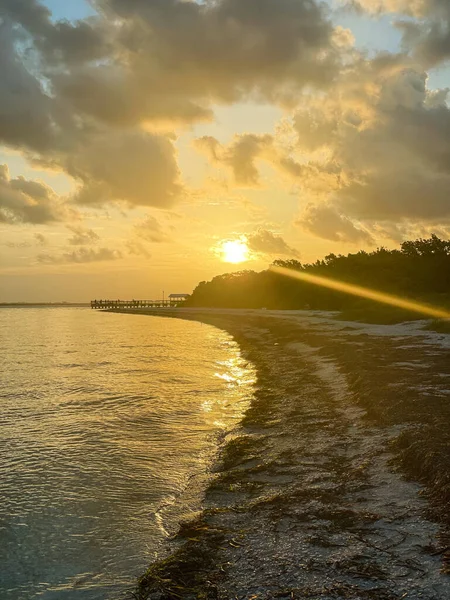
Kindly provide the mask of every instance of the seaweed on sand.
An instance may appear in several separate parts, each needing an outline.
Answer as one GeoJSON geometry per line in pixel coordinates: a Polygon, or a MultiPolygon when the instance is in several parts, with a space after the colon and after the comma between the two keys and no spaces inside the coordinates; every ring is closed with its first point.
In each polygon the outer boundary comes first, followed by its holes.
{"type": "Polygon", "coordinates": [[[426,486],[427,493],[434,515],[446,527],[441,533],[441,543],[444,548],[438,553],[442,555],[443,571],[450,575],[450,517],[448,509],[450,502],[450,435],[447,429],[447,422],[443,421],[440,425],[435,422],[431,424],[424,424],[402,432],[392,445],[397,452],[397,461],[406,475],[426,486]]]}
{"type": "MultiPolygon", "coordinates": [[[[224,519],[217,518],[205,511],[201,520],[183,527],[176,539],[178,549],[168,558],[153,565],[140,580],[138,600],[233,598],[235,589],[243,590],[251,583],[254,590],[266,587],[266,598],[345,598],[357,600],[392,600],[404,597],[405,585],[390,567],[390,535],[386,534],[372,504],[365,508],[364,500],[370,495],[372,459],[378,446],[359,444],[367,427],[367,435],[382,440],[384,430],[396,435],[403,431],[393,448],[404,474],[427,485],[436,515],[448,526],[448,483],[450,438],[443,435],[450,415],[447,400],[436,392],[446,383],[439,375],[448,373],[448,356],[415,340],[410,343],[389,338],[331,335],[329,331],[296,327],[289,321],[267,319],[262,323],[248,317],[228,317],[226,321],[213,323],[228,330],[240,344],[243,355],[254,363],[257,371],[257,382],[251,406],[244,417],[239,434],[226,442],[217,465],[216,477],[207,490],[212,505],[224,512],[224,519]],[[328,392],[327,381],[317,384],[314,371],[288,344],[300,342],[321,350],[314,355],[336,362],[346,377],[349,387],[345,402],[328,392]],[[319,555],[317,561],[298,570],[290,558],[301,545],[303,532],[308,543],[306,551],[319,555]],[[280,565],[292,570],[292,580],[278,578],[259,561],[271,555],[272,548],[280,565]],[[331,563],[319,559],[356,540],[361,547],[361,556],[351,554],[331,563]],[[341,403],[344,409],[359,405],[361,414],[352,432],[353,412],[341,411],[341,403]],[[378,548],[367,534],[373,528],[385,542],[378,548]],[[303,576],[316,570],[318,583],[303,580],[303,576]],[[239,533],[243,536],[238,545],[229,542],[239,533]],[[246,337],[249,327],[259,332],[246,337]],[[293,554],[287,550],[299,540],[293,554]]],[[[441,538],[438,546],[422,547],[424,554],[439,556],[445,561],[450,545],[441,538]]],[[[404,556],[402,544],[399,550],[392,551],[394,558],[404,556]]],[[[378,452],[386,453],[387,448],[383,443],[378,452]]]]}
{"type": "Polygon", "coordinates": [[[145,574],[138,580],[138,587],[133,596],[138,600],[159,599],[157,600],[176,600],[181,598],[212,599],[217,598],[217,589],[216,584],[223,576],[223,568],[216,570],[215,557],[217,549],[224,541],[224,532],[207,524],[203,519],[198,520],[182,525],[176,537],[184,540],[183,545],[170,556],[151,565],[145,574]]]}
{"type": "Polygon", "coordinates": [[[222,466],[221,470],[226,472],[230,469],[237,466],[250,461],[256,458],[260,452],[257,447],[257,441],[249,436],[240,436],[228,442],[222,452],[221,458],[222,466]]]}

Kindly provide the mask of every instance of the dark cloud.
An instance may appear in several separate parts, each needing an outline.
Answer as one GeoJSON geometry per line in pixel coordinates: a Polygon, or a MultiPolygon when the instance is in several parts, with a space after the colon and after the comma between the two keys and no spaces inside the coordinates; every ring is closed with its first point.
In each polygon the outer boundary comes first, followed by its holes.
{"type": "Polygon", "coordinates": [[[101,24],[104,29],[109,24],[110,59],[103,64],[79,64],[55,74],[52,78],[55,93],[77,112],[112,126],[137,126],[146,122],[190,123],[212,118],[211,104],[215,102],[229,104],[243,99],[288,100],[306,85],[327,86],[334,75],[340,49],[333,39],[333,29],[320,3],[313,0],[229,0],[199,2],[182,0],[151,0],[133,1],[97,0],[96,4],[104,18],[101,24]]]}
{"type": "Polygon", "coordinates": [[[1,0],[0,5],[2,16],[19,25],[31,36],[34,43],[47,62],[78,63],[101,59],[111,50],[106,41],[106,32],[97,19],[81,20],[75,23],[64,21],[53,21],[49,9],[36,0],[1,0]]]}
{"type": "Polygon", "coordinates": [[[69,210],[65,204],[61,202],[53,190],[44,183],[30,180],[20,177],[11,179],[7,165],[0,165],[0,221],[13,224],[21,223],[40,224],[45,224],[72,219],[76,216],[73,210],[69,210]]]}
{"type": "Polygon", "coordinates": [[[67,172],[83,184],[75,200],[81,204],[89,204],[100,205],[111,200],[123,200],[135,205],[152,206],[160,208],[170,208],[180,196],[182,189],[178,181],[180,175],[176,159],[175,149],[171,140],[165,137],[138,131],[126,131],[93,136],[89,145],[72,156],[67,156],[64,160],[67,172]]]}
{"type": "MultiPolygon", "coordinates": [[[[199,3],[187,0],[96,0],[99,16],[74,23],[52,20],[49,10],[36,0],[1,0],[4,28],[19,25],[23,34],[22,47],[27,46],[27,56],[35,55],[34,65],[47,82],[50,94],[43,94],[40,84],[41,78],[24,73],[23,78],[29,77],[28,87],[36,87],[35,95],[41,92],[39,100],[52,106],[44,114],[51,118],[64,107],[71,117],[76,116],[74,127],[80,126],[80,119],[88,118],[115,127],[135,127],[149,121],[192,122],[212,117],[210,106],[214,102],[230,103],[249,97],[270,100],[290,97],[306,85],[328,85],[334,75],[340,48],[334,42],[334,30],[321,4],[313,0],[226,0],[199,3]]],[[[10,63],[17,54],[17,45],[12,44],[3,55],[10,63]]]]}
{"type": "Polygon", "coordinates": [[[99,248],[97,249],[81,247],[76,250],[66,252],[61,255],[42,254],[38,255],[38,261],[45,264],[86,263],[109,261],[113,261],[122,258],[122,254],[120,251],[107,248],[99,248]]]}
{"type": "Polygon", "coordinates": [[[68,228],[74,235],[69,239],[69,243],[72,245],[80,246],[96,244],[100,239],[97,233],[91,229],[88,229],[81,226],[68,226],[68,228]]]}
{"type": "Polygon", "coordinates": [[[282,237],[268,230],[260,229],[259,230],[246,236],[249,249],[257,253],[268,254],[274,256],[287,256],[298,257],[299,253],[296,249],[288,245],[282,237]]]}
{"type": "Polygon", "coordinates": [[[228,167],[232,171],[235,181],[238,185],[252,187],[259,185],[259,172],[255,163],[256,159],[261,158],[264,154],[271,153],[273,149],[273,137],[269,135],[264,135],[244,134],[246,135],[236,136],[233,142],[228,146],[224,146],[218,142],[218,140],[212,137],[206,136],[195,140],[194,145],[200,151],[206,154],[212,163],[216,163],[228,167]]]}
{"type": "Polygon", "coordinates": [[[379,223],[397,221],[446,221],[450,216],[450,111],[445,101],[446,91],[432,92],[427,89],[427,75],[405,56],[381,55],[372,60],[361,60],[342,76],[332,97],[308,97],[292,122],[298,137],[298,150],[315,154],[317,158],[315,165],[321,175],[327,176],[328,190],[318,194],[312,189],[313,181],[305,178],[303,193],[306,197],[315,195],[315,205],[321,201],[325,203],[325,209],[313,208],[305,218],[305,226],[331,238],[363,239],[365,235],[353,230],[352,220],[362,221],[363,228],[374,229],[379,223]],[[311,127],[327,134],[313,136],[311,127]]]}
{"type": "Polygon", "coordinates": [[[145,86],[141,77],[136,72],[114,65],[109,65],[102,68],[94,67],[73,70],[69,73],[60,74],[52,79],[58,96],[76,113],[82,113],[85,117],[94,118],[100,123],[109,127],[137,127],[146,122],[165,122],[171,127],[180,124],[213,119],[213,114],[210,108],[196,101],[170,90],[164,92],[159,89],[159,80],[145,86]]]}
{"type": "Polygon", "coordinates": [[[356,226],[351,220],[344,215],[338,213],[336,209],[331,206],[323,205],[315,206],[311,205],[306,208],[305,212],[297,222],[298,225],[316,236],[329,240],[340,242],[361,243],[372,245],[374,240],[370,233],[364,229],[356,226]]]}
{"type": "Polygon", "coordinates": [[[36,241],[37,244],[41,246],[46,246],[48,243],[47,237],[40,233],[35,233],[34,237],[36,241]]]}
{"type": "Polygon", "coordinates": [[[52,115],[54,108],[54,101],[44,93],[41,81],[27,70],[22,59],[18,54],[15,43],[15,36],[10,26],[2,21],[0,16],[0,142],[14,148],[26,148],[32,151],[44,152],[49,150],[55,143],[55,125],[52,115]]]}
{"type": "Polygon", "coordinates": [[[11,147],[22,149],[38,163],[64,171],[82,184],[76,200],[83,204],[100,204],[117,200],[124,200],[132,204],[169,208],[176,200],[180,193],[179,174],[173,142],[168,136],[155,135],[138,130],[119,131],[105,129],[79,119],[75,112],[69,112],[57,98],[44,94],[41,81],[31,75],[18,55],[11,30],[4,23],[0,28],[0,112],[0,141],[11,147]]]}
{"type": "Polygon", "coordinates": [[[260,185],[260,175],[257,164],[258,160],[265,161],[284,174],[290,177],[297,178],[305,174],[309,167],[300,164],[282,150],[277,147],[275,138],[271,135],[244,134],[235,136],[232,142],[228,145],[223,145],[213,137],[207,136],[194,140],[194,147],[205,154],[213,164],[224,166],[230,169],[237,184],[244,187],[256,187],[260,185]]]}
{"type": "Polygon", "coordinates": [[[447,103],[448,90],[428,90],[427,73],[411,58],[403,54],[396,55],[383,53],[370,60],[357,55],[336,80],[329,94],[305,94],[299,97],[299,106],[291,122],[298,141],[287,145],[276,136],[247,134],[236,136],[230,144],[222,145],[214,138],[206,137],[196,140],[195,145],[208,156],[212,163],[228,167],[239,185],[255,186],[260,184],[258,161],[264,160],[297,183],[303,203],[313,200],[301,220],[301,225],[318,236],[337,241],[372,243],[377,232],[388,230],[391,222],[409,223],[409,229],[419,222],[444,223],[450,216],[450,110],[447,103]]]}
{"type": "Polygon", "coordinates": [[[392,221],[404,219],[419,221],[429,221],[433,222],[450,218],[450,176],[446,174],[433,174],[426,171],[416,171],[400,168],[365,177],[361,182],[353,181],[339,191],[338,196],[340,206],[349,214],[366,221],[392,221]]]}
{"type": "Polygon", "coordinates": [[[447,15],[442,19],[433,18],[426,24],[400,20],[396,22],[396,26],[403,34],[403,42],[405,49],[412,51],[414,56],[423,64],[429,68],[437,66],[441,63],[450,60],[450,7],[449,5],[447,15]]]}
{"type": "MultiPolygon", "coordinates": [[[[179,123],[192,123],[213,117],[211,108],[215,102],[229,104],[243,100],[289,102],[306,86],[328,86],[337,72],[342,47],[321,2],[313,0],[210,0],[201,3],[190,0],[93,0],[98,16],[75,22],[54,20],[48,9],[38,0],[0,0],[0,142],[24,152],[38,164],[65,171],[80,184],[74,202],[99,206],[108,202],[123,201],[136,205],[170,208],[182,195],[174,141],[170,135],[149,133],[149,123],[164,124],[168,132],[179,123]]],[[[260,154],[265,141],[239,139],[229,160],[239,180],[250,184],[256,179],[256,170],[251,168],[251,153],[260,154]],[[247,155],[249,172],[242,166],[247,155]]]]}
{"type": "Polygon", "coordinates": [[[404,34],[403,41],[406,49],[412,50],[415,57],[428,67],[432,67],[450,59],[450,3],[446,0],[352,0],[352,5],[374,13],[388,12],[407,16],[417,20],[398,20],[395,24],[404,34]]]}
{"type": "Polygon", "coordinates": [[[187,116],[196,109],[200,116],[204,115],[204,104],[213,101],[233,102],[249,94],[257,93],[270,99],[300,89],[306,84],[327,84],[334,73],[335,58],[332,42],[333,29],[319,3],[312,0],[223,0],[199,3],[181,0],[98,0],[96,4],[112,19],[120,20],[116,44],[125,60],[116,62],[113,69],[104,70],[106,81],[117,79],[127,84],[128,101],[134,103],[133,118],[152,119],[154,109],[159,106],[155,116],[161,118],[160,110],[173,111],[175,118],[187,110],[187,116]],[[141,110],[135,110],[140,103],[141,110]]]}
{"type": "MultiPolygon", "coordinates": [[[[446,0],[354,0],[363,10],[392,12],[409,17],[400,23],[410,55],[381,55],[370,61],[350,50],[350,36],[332,27],[323,2],[307,0],[93,0],[98,16],[73,23],[55,20],[39,0],[0,0],[0,143],[23,151],[34,162],[66,172],[79,184],[73,203],[92,206],[119,201],[133,205],[168,209],[184,196],[173,135],[154,132],[170,130],[177,125],[212,118],[211,106],[249,100],[299,106],[291,126],[298,137],[295,152],[279,146],[277,136],[244,134],[223,145],[213,138],[203,138],[196,143],[213,161],[230,169],[237,185],[259,186],[258,161],[264,160],[303,187],[302,203],[327,206],[326,223],[334,222],[336,236],[354,236],[351,226],[363,221],[362,229],[392,219],[447,219],[450,164],[450,115],[444,90],[434,94],[427,89],[425,68],[449,57],[450,3],[446,0]]],[[[48,223],[70,218],[70,214],[49,188],[35,181],[3,179],[0,183],[0,222],[48,223]]],[[[318,212],[311,208],[305,222],[317,230],[318,212]]],[[[166,233],[146,228],[151,242],[166,233]]]]}

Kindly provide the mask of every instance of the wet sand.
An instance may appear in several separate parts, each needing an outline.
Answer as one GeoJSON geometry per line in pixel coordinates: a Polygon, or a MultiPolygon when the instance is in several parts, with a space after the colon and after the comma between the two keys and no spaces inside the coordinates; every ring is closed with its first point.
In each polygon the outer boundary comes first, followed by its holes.
{"type": "Polygon", "coordinates": [[[450,499],[450,466],[448,426],[450,422],[450,336],[422,331],[423,323],[388,326],[369,326],[335,320],[327,313],[166,309],[154,311],[134,311],[199,320],[229,331],[240,344],[244,356],[256,366],[258,378],[253,402],[240,427],[227,437],[197,520],[183,526],[171,542],[171,555],[151,566],[140,582],[137,598],[241,598],[380,599],[447,600],[450,596],[450,578],[446,573],[450,556],[448,503],[450,499]]]}

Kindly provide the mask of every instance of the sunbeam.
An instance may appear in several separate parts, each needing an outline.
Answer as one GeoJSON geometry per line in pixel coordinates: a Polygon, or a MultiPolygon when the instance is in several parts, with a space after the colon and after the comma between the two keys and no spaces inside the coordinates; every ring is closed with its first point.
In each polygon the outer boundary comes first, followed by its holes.
{"type": "Polygon", "coordinates": [[[381,292],[368,288],[306,273],[289,269],[282,267],[272,266],[271,270],[279,274],[308,283],[324,287],[344,293],[368,299],[395,307],[400,308],[425,315],[431,317],[441,319],[450,319],[450,313],[444,309],[430,306],[417,302],[381,292]]]}

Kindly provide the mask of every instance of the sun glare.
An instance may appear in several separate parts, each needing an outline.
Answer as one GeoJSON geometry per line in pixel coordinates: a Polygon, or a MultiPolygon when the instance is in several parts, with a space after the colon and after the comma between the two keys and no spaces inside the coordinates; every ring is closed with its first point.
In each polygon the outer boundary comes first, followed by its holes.
{"type": "Polygon", "coordinates": [[[409,299],[403,298],[368,288],[306,273],[280,267],[271,267],[272,271],[288,277],[348,294],[372,300],[406,310],[422,314],[423,315],[440,319],[450,319],[450,312],[444,309],[423,304],[409,299]]]}
{"type": "Polygon", "coordinates": [[[219,251],[222,261],[225,262],[236,264],[249,260],[250,256],[250,252],[248,247],[246,243],[240,240],[234,241],[226,241],[221,244],[219,248],[219,251]]]}

